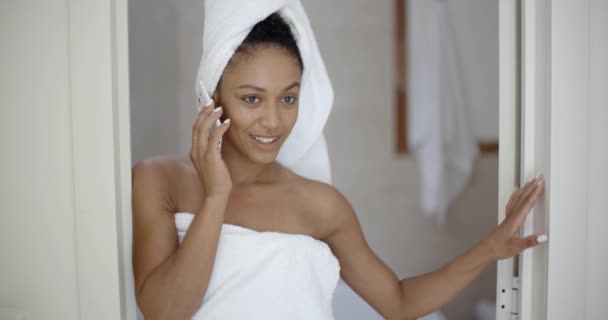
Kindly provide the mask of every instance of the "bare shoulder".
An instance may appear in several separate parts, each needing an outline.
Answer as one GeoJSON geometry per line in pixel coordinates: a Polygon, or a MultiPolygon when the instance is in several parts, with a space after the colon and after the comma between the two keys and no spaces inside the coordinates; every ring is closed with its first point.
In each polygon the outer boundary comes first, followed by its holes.
{"type": "Polygon", "coordinates": [[[166,175],[172,175],[191,166],[189,159],[185,156],[181,154],[170,154],[168,155],[161,155],[149,157],[138,161],[134,164],[132,170],[133,174],[137,173],[144,176],[153,175],[151,176],[166,175]]]}
{"type": "Polygon", "coordinates": [[[134,185],[137,179],[140,182],[162,182],[166,185],[176,178],[193,169],[191,162],[185,155],[179,154],[171,154],[169,155],[160,155],[147,158],[137,161],[132,168],[132,175],[134,185]]]}
{"type": "Polygon", "coordinates": [[[174,202],[171,196],[171,192],[174,183],[178,178],[179,172],[184,170],[184,161],[181,155],[169,155],[167,156],[157,156],[138,161],[132,168],[132,201],[133,223],[133,264],[136,289],[139,291],[148,275],[177,248],[177,233],[174,223],[174,202]]]}
{"type": "Polygon", "coordinates": [[[357,223],[356,217],[351,205],[345,196],[335,187],[329,184],[319,181],[302,178],[298,183],[298,197],[305,208],[307,213],[314,217],[315,223],[323,239],[327,239],[341,229],[352,223],[357,223]]]}
{"type": "Polygon", "coordinates": [[[146,158],[135,163],[132,168],[132,183],[133,201],[157,202],[156,205],[160,202],[169,209],[172,201],[171,196],[171,192],[182,176],[186,174],[192,168],[188,158],[179,154],[173,154],[171,155],[163,155],[146,158]]]}

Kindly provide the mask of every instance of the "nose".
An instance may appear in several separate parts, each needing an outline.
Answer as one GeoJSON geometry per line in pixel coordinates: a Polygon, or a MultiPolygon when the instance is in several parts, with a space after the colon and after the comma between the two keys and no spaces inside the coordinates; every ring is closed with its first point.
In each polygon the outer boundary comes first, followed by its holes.
{"type": "Polygon", "coordinates": [[[269,103],[263,106],[263,114],[260,123],[262,127],[269,130],[273,130],[277,129],[280,125],[281,118],[280,117],[280,112],[276,103],[269,103]]]}

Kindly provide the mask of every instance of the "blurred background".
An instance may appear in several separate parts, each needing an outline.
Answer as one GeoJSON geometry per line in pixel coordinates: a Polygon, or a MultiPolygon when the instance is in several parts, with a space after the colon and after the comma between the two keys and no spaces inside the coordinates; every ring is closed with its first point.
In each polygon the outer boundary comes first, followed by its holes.
{"type": "MultiPolygon", "coordinates": [[[[394,11],[399,7],[394,0],[367,1],[363,0],[303,0],[334,87],[335,103],[325,130],[332,166],[334,184],[350,201],[356,211],[370,246],[385,263],[401,278],[433,271],[478,243],[497,224],[498,120],[498,2],[481,0],[425,1],[441,7],[452,46],[449,54],[457,75],[455,79],[464,107],[461,111],[475,144],[491,145],[475,157],[470,177],[465,186],[448,204],[442,224],[421,209],[421,184],[424,178],[421,172],[421,160],[413,149],[404,152],[396,149],[396,141],[405,128],[397,129],[398,108],[406,113],[405,133],[410,135],[414,127],[407,120],[418,119],[408,93],[405,104],[400,105],[395,93],[398,86],[396,48],[401,45],[395,30],[401,18],[405,28],[405,75],[408,90],[417,86],[412,86],[412,54],[424,34],[426,19],[421,19],[421,0],[404,1],[402,18],[394,11]]],[[[156,0],[129,0],[129,47],[130,53],[132,162],[157,154],[188,153],[191,141],[191,128],[196,112],[194,82],[200,57],[203,19],[203,0],[166,1],[156,0]]],[[[490,319],[479,315],[480,302],[495,300],[496,268],[493,264],[436,316],[451,319],[490,319]]],[[[336,294],[351,295],[341,283],[336,294]]],[[[376,319],[372,311],[360,319],[376,319]]],[[[347,316],[349,310],[335,310],[347,316]]]]}

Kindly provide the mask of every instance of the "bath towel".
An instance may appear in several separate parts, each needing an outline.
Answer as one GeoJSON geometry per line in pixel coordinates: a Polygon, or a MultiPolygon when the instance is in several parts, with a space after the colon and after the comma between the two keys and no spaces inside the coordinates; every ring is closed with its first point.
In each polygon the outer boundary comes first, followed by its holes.
{"type": "MultiPolygon", "coordinates": [[[[295,319],[333,320],[332,297],[340,276],[339,262],[325,242],[306,235],[266,231],[262,232],[230,224],[223,224],[210,281],[200,307],[193,316],[192,320],[205,319],[221,320],[226,319],[265,319],[270,320],[295,319]]],[[[194,217],[191,213],[180,212],[175,214],[175,223],[181,244],[194,217]]]]}
{"type": "Polygon", "coordinates": [[[410,42],[409,67],[409,144],[419,164],[420,176],[420,202],[423,213],[441,225],[445,222],[449,205],[468,184],[473,171],[478,152],[477,142],[471,130],[468,110],[462,90],[462,78],[457,60],[456,46],[451,30],[445,0],[412,0],[409,4],[409,36],[410,42]]]}

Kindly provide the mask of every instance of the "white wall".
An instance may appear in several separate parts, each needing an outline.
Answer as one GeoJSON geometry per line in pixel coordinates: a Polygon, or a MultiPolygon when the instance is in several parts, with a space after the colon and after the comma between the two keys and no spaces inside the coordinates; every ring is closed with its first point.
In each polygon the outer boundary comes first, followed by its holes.
{"type": "Polygon", "coordinates": [[[0,228],[0,318],[7,319],[22,315],[32,319],[78,319],[78,293],[77,289],[74,224],[70,119],[69,62],[67,58],[69,50],[68,37],[68,12],[64,1],[20,1],[16,2],[2,2],[0,6],[0,41],[3,45],[0,62],[0,81],[1,131],[2,159],[0,188],[2,221],[0,228]]]}
{"type": "Polygon", "coordinates": [[[196,103],[194,83],[202,49],[203,1],[199,0],[168,1],[154,0],[130,0],[129,5],[129,47],[131,79],[131,90],[132,162],[154,155],[170,153],[187,153],[190,147],[192,126],[196,115],[196,103]]]}
{"type": "Polygon", "coordinates": [[[587,219],[587,230],[586,293],[586,319],[600,319],[608,316],[608,291],[608,276],[606,272],[608,268],[608,248],[606,242],[605,232],[608,227],[608,215],[605,210],[608,206],[608,170],[605,166],[608,162],[608,144],[605,139],[608,135],[608,127],[605,123],[608,119],[608,69],[608,17],[608,2],[601,0],[591,0],[590,5],[590,30],[591,36],[590,47],[590,66],[591,80],[590,96],[591,110],[589,116],[591,126],[589,130],[590,147],[589,182],[589,215],[587,219]]]}
{"type": "MultiPolygon", "coordinates": [[[[138,1],[129,1],[129,47],[131,78],[131,121],[132,161],[135,162],[140,159],[156,154],[180,152],[179,145],[180,131],[178,106],[180,106],[178,95],[181,89],[185,84],[181,83],[183,77],[180,73],[180,58],[178,52],[184,44],[179,42],[177,25],[178,21],[177,2],[156,0],[138,1]]],[[[189,45],[185,48],[196,48],[200,51],[200,45],[189,45]]]]}
{"type": "MultiPolygon", "coordinates": [[[[432,271],[475,244],[496,224],[497,180],[497,157],[491,156],[480,160],[470,187],[456,202],[449,213],[447,227],[439,228],[424,219],[418,207],[418,174],[416,162],[408,157],[397,158],[394,153],[393,46],[393,1],[342,0],[338,1],[304,0],[304,5],[307,10],[335,90],[335,104],[326,129],[335,183],[355,207],[369,243],[382,259],[401,277],[432,271]]],[[[194,81],[201,50],[202,2],[197,0],[171,2],[132,0],[130,4],[131,47],[133,162],[148,155],[189,151],[191,122],[195,118],[194,81]]],[[[468,0],[450,6],[464,77],[465,99],[469,101],[476,135],[485,140],[495,140],[498,134],[497,77],[497,3],[468,0]]],[[[482,297],[494,298],[495,269],[491,266],[444,311],[450,319],[468,319],[472,317],[472,306],[482,297]]]]}
{"type": "Polygon", "coordinates": [[[447,5],[459,53],[459,60],[463,78],[463,88],[465,96],[471,114],[474,134],[482,141],[498,141],[498,107],[497,103],[498,85],[498,1],[476,0],[447,0],[447,5]]]}
{"type": "MultiPolygon", "coordinates": [[[[2,221],[0,228],[0,319],[118,319],[132,311],[123,301],[132,299],[130,262],[124,263],[124,254],[117,230],[124,226],[119,219],[124,208],[122,191],[128,191],[130,172],[128,145],[121,142],[128,138],[128,88],[126,41],[126,7],[112,0],[30,1],[2,2],[0,8],[0,41],[3,45],[0,67],[1,143],[3,150],[0,173],[3,178],[0,186],[2,221]],[[127,266],[122,284],[120,276],[122,266],[127,266]],[[117,154],[118,146],[127,147],[117,154]]],[[[126,238],[124,247],[129,248],[130,241],[126,238]]]]}

